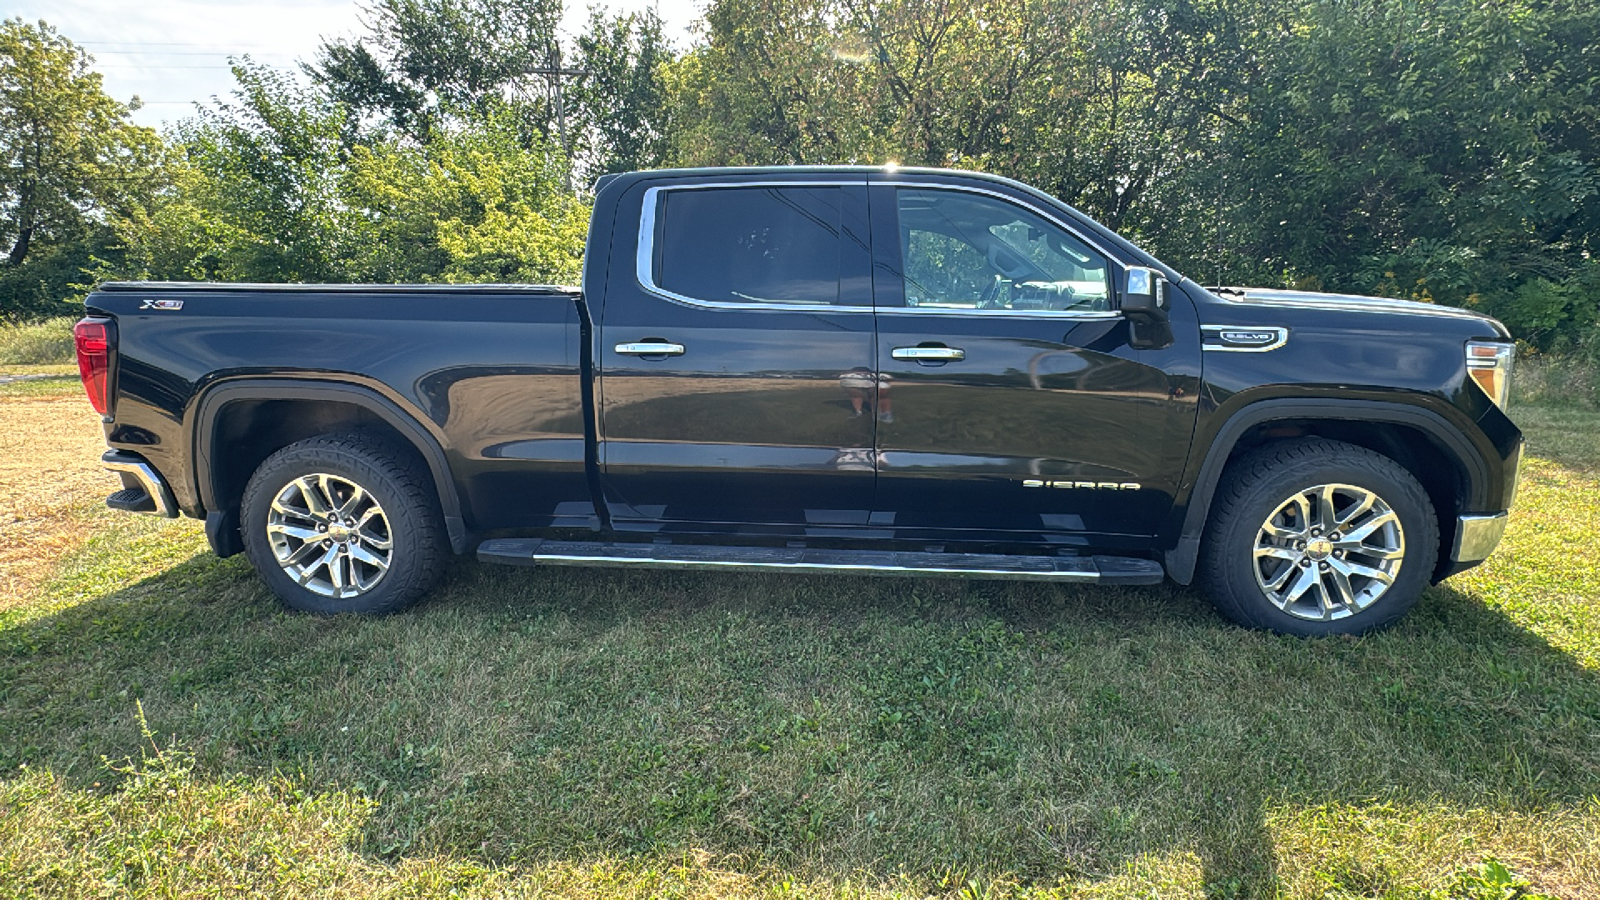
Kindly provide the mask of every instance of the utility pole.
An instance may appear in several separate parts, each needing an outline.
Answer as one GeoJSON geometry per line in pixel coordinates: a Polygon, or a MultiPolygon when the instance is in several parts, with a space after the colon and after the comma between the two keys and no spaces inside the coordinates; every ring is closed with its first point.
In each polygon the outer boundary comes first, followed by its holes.
{"type": "Polygon", "coordinates": [[[558,40],[552,40],[548,54],[546,67],[527,70],[530,74],[547,76],[554,102],[558,132],[558,140],[567,162],[564,172],[564,184],[569,193],[573,191],[571,176],[571,148],[568,142],[565,113],[563,78],[576,78],[591,74],[585,70],[564,68],[562,64],[561,48],[558,40]]]}

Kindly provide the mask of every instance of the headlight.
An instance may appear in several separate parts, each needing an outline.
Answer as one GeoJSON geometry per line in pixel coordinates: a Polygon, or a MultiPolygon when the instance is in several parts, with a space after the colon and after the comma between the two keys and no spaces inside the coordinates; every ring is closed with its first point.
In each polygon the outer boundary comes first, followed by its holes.
{"type": "Polygon", "coordinates": [[[1468,373],[1474,382],[1503,410],[1508,409],[1510,380],[1515,350],[1513,344],[1508,343],[1471,341],[1466,344],[1466,364],[1468,373]]]}

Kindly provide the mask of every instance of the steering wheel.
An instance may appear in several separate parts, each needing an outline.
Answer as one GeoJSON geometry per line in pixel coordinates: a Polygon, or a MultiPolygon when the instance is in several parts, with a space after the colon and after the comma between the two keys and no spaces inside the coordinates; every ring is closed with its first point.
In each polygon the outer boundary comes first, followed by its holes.
{"type": "Polygon", "coordinates": [[[981,309],[996,309],[1003,308],[1007,305],[1002,299],[1002,294],[1009,285],[1002,275],[995,275],[977,301],[976,308],[981,309]]]}

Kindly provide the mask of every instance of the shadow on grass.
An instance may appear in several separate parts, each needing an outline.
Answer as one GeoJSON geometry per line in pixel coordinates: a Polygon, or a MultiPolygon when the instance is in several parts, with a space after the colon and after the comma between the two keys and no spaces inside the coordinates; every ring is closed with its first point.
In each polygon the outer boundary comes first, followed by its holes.
{"type": "Polygon", "coordinates": [[[1600,751],[1593,739],[1600,689],[1594,675],[1473,597],[1436,588],[1397,630],[1360,640],[1293,641],[1224,627],[1189,591],[1084,589],[1040,585],[567,570],[504,570],[460,564],[430,604],[382,621],[285,615],[240,561],[196,556],[146,581],[0,632],[0,766],[45,766],[80,787],[108,777],[101,759],[139,755],[136,699],[157,733],[177,737],[213,775],[304,772],[312,783],[355,790],[380,801],[364,849],[383,858],[430,852],[502,862],[609,855],[653,857],[693,847],[818,875],[908,876],[926,888],[1004,874],[1029,884],[1109,874],[1140,855],[1196,852],[1213,895],[1272,895],[1277,854],[1267,818],[1273,807],[1426,803],[1527,814],[1575,808],[1600,791],[1600,751]]]}

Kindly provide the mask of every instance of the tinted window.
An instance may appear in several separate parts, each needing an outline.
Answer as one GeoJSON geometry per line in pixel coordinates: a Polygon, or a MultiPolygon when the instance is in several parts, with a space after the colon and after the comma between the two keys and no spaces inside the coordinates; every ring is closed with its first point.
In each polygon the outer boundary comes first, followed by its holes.
{"type": "Polygon", "coordinates": [[[897,197],[906,305],[950,309],[1047,311],[1101,311],[1111,309],[1107,264],[1101,256],[1060,226],[1017,205],[999,199],[966,192],[900,188],[897,197]]]}
{"type": "Polygon", "coordinates": [[[840,188],[834,187],[676,189],[661,192],[656,232],[655,281],[660,288],[697,300],[740,303],[790,303],[833,304],[839,301],[840,255],[840,188]]]}

